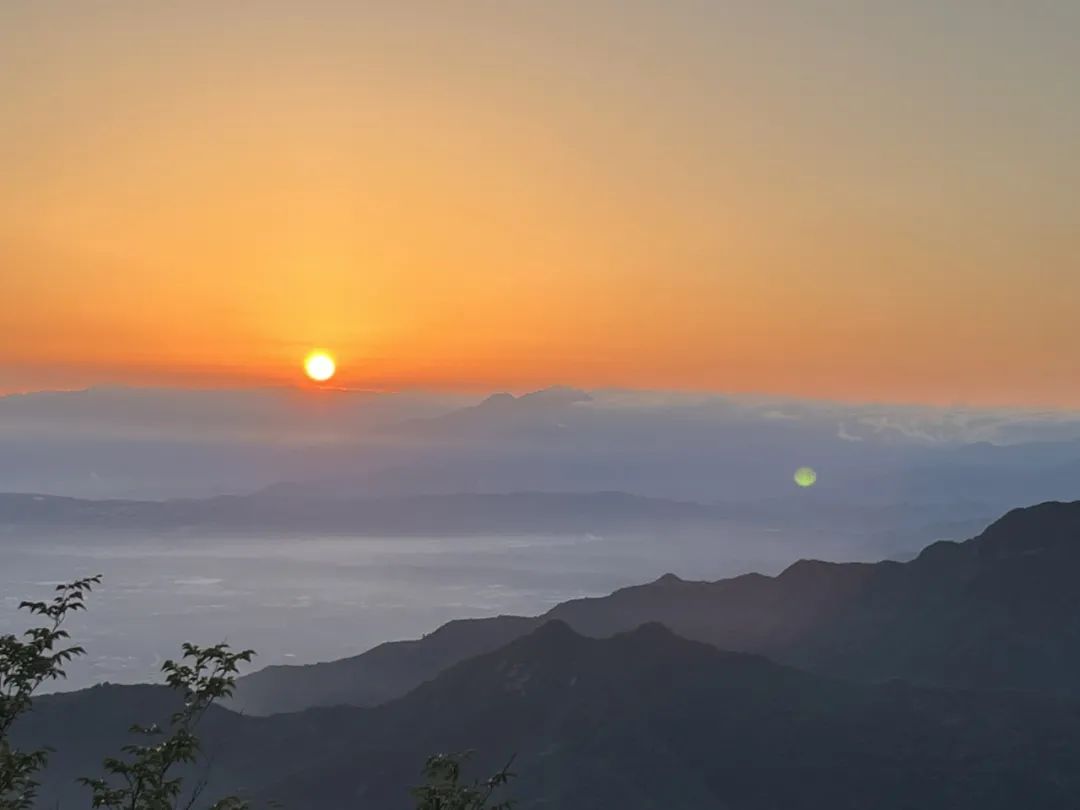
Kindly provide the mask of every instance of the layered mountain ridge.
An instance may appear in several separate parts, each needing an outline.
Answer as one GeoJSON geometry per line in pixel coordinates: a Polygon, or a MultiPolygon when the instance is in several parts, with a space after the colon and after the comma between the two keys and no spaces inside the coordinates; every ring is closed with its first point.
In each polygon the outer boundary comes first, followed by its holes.
{"type": "Polygon", "coordinates": [[[541,617],[501,617],[450,624],[418,641],[389,643],[354,658],[305,667],[272,667],[241,679],[235,705],[259,714],[341,703],[365,706],[407,691],[459,660],[498,647],[515,633],[524,634],[546,619],[560,619],[582,634],[602,637],[658,621],[682,636],[728,650],[757,653],[825,675],[872,681],[900,678],[940,686],[1080,692],[1080,591],[1074,586],[1080,574],[1080,503],[1051,502],[1010,512],[968,542],[935,542],[910,562],[840,563],[800,560],[775,577],[753,574],[712,582],[690,582],[668,574],[649,584],[622,589],[604,597],[574,600],[557,605],[541,617]]]}
{"type": "MultiPolygon", "coordinates": [[[[261,808],[405,810],[423,758],[434,751],[475,749],[477,773],[488,772],[516,753],[513,794],[527,810],[732,808],[738,810],[841,808],[984,810],[1072,808],[1080,791],[1080,599],[1074,584],[1080,569],[1080,503],[1048,503],[1011,512],[971,541],[933,544],[908,563],[842,564],[803,560],[774,577],[752,574],[715,582],[690,582],[671,575],[606,596],[565,602],[541,617],[509,617],[453,622],[417,641],[386,644],[353,659],[299,668],[271,668],[242,679],[235,706],[278,713],[262,716],[217,708],[201,728],[209,769],[187,774],[213,793],[239,793],[261,808]]],[[[38,807],[77,806],[86,798],[76,778],[100,772],[100,760],[129,741],[128,725],[167,718],[177,698],[160,686],[107,686],[42,698],[15,730],[15,743],[57,747],[44,778],[38,807]]]]}
{"type": "MultiPolygon", "coordinates": [[[[259,718],[217,709],[205,722],[202,733],[211,768],[198,774],[210,792],[237,791],[260,807],[404,810],[421,761],[430,751],[477,749],[477,772],[497,767],[516,752],[513,793],[522,808],[728,808],[910,807],[993,810],[1013,807],[1066,808],[1080,787],[1080,704],[1046,695],[929,689],[902,684],[851,684],[802,672],[759,656],[727,652],[679,637],[656,622],[602,640],[581,636],[562,621],[550,620],[503,647],[458,663],[406,695],[375,708],[335,707],[259,718]]],[[[64,742],[46,773],[40,806],[78,804],[81,789],[74,779],[97,770],[100,758],[123,743],[126,713],[142,712],[140,719],[162,719],[175,704],[166,689],[151,687],[100,687],[43,699],[16,734],[20,743],[64,742]]]]}

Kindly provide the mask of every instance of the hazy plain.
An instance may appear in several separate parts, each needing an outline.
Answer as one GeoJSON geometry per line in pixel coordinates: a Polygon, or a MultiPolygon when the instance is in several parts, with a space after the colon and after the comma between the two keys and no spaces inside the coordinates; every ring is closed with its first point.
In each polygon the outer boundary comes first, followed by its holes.
{"type": "MultiPolygon", "coordinates": [[[[223,640],[259,651],[258,665],[314,662],[356,654],[384,641],[418,636],[453,618],[538,613],[567,598],[605,594],[616,588],[649,580],[671,571],[686,578],[713,579],[753,570],[776,571],[794,559],[805,538],[785,537],[782,530],[750,526],[732,527],[730,536],[539,536],[395,538],[306,536],[289,539],[178,536],[109,538],[86,534],[1,540],[4,564],[0,569],[0,631],[16,631],[27,619],[15,610],[20,599],[47,597],[55,584],[81,575],[104,574],[104,583],[91,597],[90,610],[70,623],[74,639],[88,648],[89,655],[72,666],[63,690],[103,682],[153,681],[161,665],[186,640],[203,643],[223,640]]],[[[851,546],[821,534],[802,550],[842,558],[851,546]]]]}

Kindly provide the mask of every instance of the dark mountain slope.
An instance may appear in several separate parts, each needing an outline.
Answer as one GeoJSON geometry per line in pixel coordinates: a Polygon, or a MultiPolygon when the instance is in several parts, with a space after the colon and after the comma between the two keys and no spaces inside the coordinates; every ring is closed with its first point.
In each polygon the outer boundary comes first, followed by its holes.
{"type": "MultiPolygon", "coordinates": [[[[524,808],[576,810],[615,807],[631,810],[715,807],[747,810],[856,807],[994,810],[1021,806],[1035,810],[1071,807],[1080,788],[1080,711],[1075,703],[1048,696],[923,689],[900,684],[850,685],[780,666],[760,657],[726,652],[679,638],[655,623],[605,640],[580,637],[562,622],[550,622],[505,647],[458,664],[406,696],[374,709],[335,708],[256,719],[219,711],[207,720],[207,750],[212,752],[211,791],[242,790],[263,804],[271,799],[295,810],[393,810],[409,807],[407,789],[427,752],[477,748],[477,770],[496,768],[509,753],[518,752],[513,790],[524,808]]],[[[147,710],[145,695],[159,690],[109,687],[42,700],[22,736],[79,750],[56,756],[41,803],[79,796],[67,786],[112,745],[131,694],[131,711],[147,710]]]]}
{"type": "MultiPolygon", "coordinates": [[[[714,582],[688,582],[671,575],[600,598],[576,600],[556,606],[546,617],[563,620],[580,633],[602,637],[657,620],[682,635],[724,649],[758,653],[820,673],[862,680],[908,679],[934,685],[1042,690],[1080,693],[1080,504],[1049,503],[1008,513],[978,537],[962,543],[936,543],[909,563],[842,564],[800,560],[775,578],[755,574],[714,582]]],[[[258,679],[258,698],[250,707],[262,711],[328,702],[316,675],[325,666],[335,666],[333,701],[367,705],[375,694],[386,698],[397,681],[400,694],[435,675],[439,668],[505,642],[513,628],[525,633],[533,625],[505,618],[474,621],[460,628],[458,652],[447,648],[438,632],[420,641],[382,645],[376,657],[369,653],[334,664],[303,668],[304,678],[285,667],[258,679]],[[389,693],[378,685],[390,682],[389,693]]],[[[248,679],[241,681],[240,697],[244,701],[248,679]]]]}
{"type": "Polygon", "coordinates": [[[725,648],[763,653],[815,671],[851,678],[879,680],[895,677],[951,686],[1076,691],[1080,688],[1080,516],[1080,503],[1050,503],[1009,513],[976,538],[962,543],[934,543],[910,563],[840,564],[800,561],[775,578],[753,576],[711,583],[690,583],[668,578],[603,599],[564,603],[549,613],[586,633],[602,636],[646,620],[660,620],[681,634],[725,648]]]}
{"type": "Polygon", "coordinates": [[[374,705],[393,699],[459,661],[496,649],[538,626],[540,619],[510,616],[487,619],[451,621],[419,640],[384,643],[361,655],[331,662],[304,666],[271,666],[243,678],[236,696],[230,703],[231,708],[253,714],[295,711],[312,706],[353,705],[374,705]]]}

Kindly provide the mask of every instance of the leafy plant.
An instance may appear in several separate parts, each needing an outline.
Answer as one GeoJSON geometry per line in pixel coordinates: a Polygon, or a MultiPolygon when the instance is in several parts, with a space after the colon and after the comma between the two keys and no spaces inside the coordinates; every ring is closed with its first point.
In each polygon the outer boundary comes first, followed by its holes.
{"type": "MultiPolygon", "coordinates": [[[[131,732],[147,739],[146,743],[125,746],[122,750],[126,758],[110,757],[105,760],[103,766],[108,775],[101,778],[85,778],[80,781],[92,790],[92,807],[113,810],[172,810],[193,808],[205,785],[204,781],[196,785],[187,801],[182,804],[183,779],[175,773],[178,768],[196,762],[199,752],[198,723],[215,702],[232,694],[240,664],[252,660],[253,650],[234,652],[224,643],[204,648],[185,642],[181,661],[167,660],[162,667],[168,686],[184,694],[183,707],[172,715],[167,730],[156,726],[132,725],[131,732]]],[[[210,810],[242,810],[247,804],[236,797],[227,797],[210,805],[210,810]]]]}
{"type": "Polygon", "coordinates": [[[68,644],[69,634],[61,627],[69,614],[85,609],[85,598],[101,580],[101,576],[92,576],[56,587],[55,595],[51,601],[24,601],[18,607],[43,618],[46,623],[26,630],[20,637],[13,634],[0,636],[0,810],[26,810],[33,806],[38,786],[36,775],[47,763],[49,749],[18,751],[11,746],[8,735],[15,720],[31,708],[33,695],[46,682],[66,677],[64,668],[73,658],[85,654],[82,647],[68,644]]]}
{"type": "Polygon", "coordinates": [[[462,764],[470,755],[466,752],[459,754],[436,754],[428,759],[424,768],[425,783],[411,791],[417,802],[417,810],[509,810],[512,806],[512,800],[506,800],[494,804],[490,803],[496,791],[507,784],[514,775],[510,770],[513,758],[498,772],[485,780],[462,784],[462,764]]]}
{"type": "MultiPolygon", "coordinates": [[[[180,766],[195,762],[200,752],[196,726],[214,702],[232,694],[239,665],[254,658],[251,650],[233,652],[226,643],[204,648],[184,643],[181,661],[166,661],[162,666],[167,685],[183,694],[183,707],[172,715],[167,731],[155,726],[132,726],[132,731],[151,741],[123,748],[126,758],[105,759],[106,778],[80,780],[92,790],[92,806],[114,810],[191,810],[206,783],[198,783],[182,805],[183,781],[175,772],[180,766]]],[[[69,633],[61,626],[70,614],[85,609],[85,598],[102,579],[98,575],[57,586],[53,600],[22,602],[18,607],[45,619],[44,623],[20,634],[0,635],[0,810],[31,810],[37,794],[39,772],[46,766],[51,748],[19,751],[10,744],[9,731],[17,719],[31,709],[34,694],[46,682],[66,677],[64,667],[73,659],[86,653],[81,646],[68,644],[69,633]]],[[[215,802],[209,810],[240,810],[247,805],[233,796],[215,802]]]]}
{"type": "MultiPolygon", "coordinates": [[[[184,800],[184,781],[178,770],[197,761],[201,749],[196,727],[214,703],[232,695],[240,664],[252,661],[253,650],[233,651],[225,642],[207,648],[185,643],[180,661],[168,660],[161,666],[167,685],[183,695],[182,707],[171,716],[168,727],[134,725],[130,730],[146,741],[123,747],[121,756],[104,759],[105,776],[79,780],[91,790],[91,807],[109,810],[193,810],[206,785],[205,779],[195,785],[184,800]]],[[[101,582],[101,576],[91,576],[58,586],[52,600],[22,602],[18,607],[46,620],[20,634],[0,635],[0,810],[32,810],[37,793],[39,772],[46,766],[51,748],[21,751],[12,747],[7,737],[14,722],[32,708],[33,696],[44,683],[66,677],[64,666],[85,652],[81,646],[68,644],[69,634],[61,627],[70,614],[85,609],[86,596],[101,582]]],[[[462,766],[469,754],[438,754],[428,758],[423,771],[425,783],[411,791],[419,810],[510,810],[512,800],[491,803],[496,792],[514,776],[509,769],[513,760],[488,779],[462,783],[462,766]]],[[[207,810],[245,810],[247,803],[232,795],[214,802],[207,810]]]]}

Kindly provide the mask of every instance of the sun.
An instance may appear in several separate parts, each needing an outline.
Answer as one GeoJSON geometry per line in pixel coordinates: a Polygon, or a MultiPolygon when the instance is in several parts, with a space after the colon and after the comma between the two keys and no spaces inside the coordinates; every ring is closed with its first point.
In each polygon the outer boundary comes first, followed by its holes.
{"type": "Polygon", "coordinates": [[[336,364],[332,356],[325,351],[316,350],[309,353],[304,360],[304,370],[309,378],[318,382],[325,382],[332,378],[336,371],[336,364]]]}

